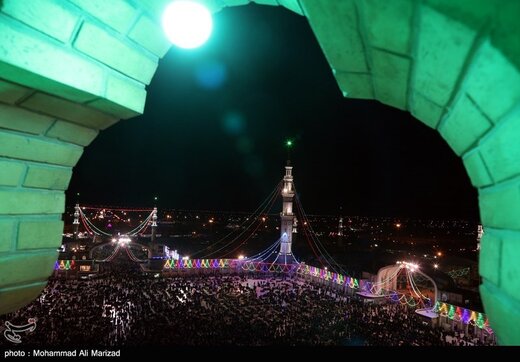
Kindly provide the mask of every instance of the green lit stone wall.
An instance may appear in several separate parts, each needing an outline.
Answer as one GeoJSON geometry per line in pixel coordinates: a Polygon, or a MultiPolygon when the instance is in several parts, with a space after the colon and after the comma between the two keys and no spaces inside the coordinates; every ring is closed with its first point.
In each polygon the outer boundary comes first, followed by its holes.
{"type": "MultiPolygon", "coordinates": [[[[479,191],[481,216],[485,229],[480,262],[481,290],[486,310],[502,344],[520,344],[520,188],[520,2],[487,0],[255,0],[257,4],[280,6],[307,17],[342,92],[345,97],[376,99],[391,106],[406,110],[440,134],[463,161],[473,184],[479,191]]],[[[169,48],[158,25],[161,12],[168,0],[33,0],[3,0],[0,19],[0,314],[15,309],[37,296],[51,271],[61,236],[64,195],[74,166],[82,152],[99,131],[123,119],[142,113],[148,84],[160,59],[169,48]]],[[[248,5],[249,0],[203,0],[215,13],[229,6],[248,5]]]]}
{"type": "Polygon", "coordinates": [[[481,217],[485,230],[480,257],[481,290],[486,312],[501,344],[520,345],[520,74],[520,24],[517,16],[520,12],[520,1],[467,0],[428,0],[422,1],[400,0],[346,0],[336,1],[300,0],[302,7],[332,68],[340,89],[346,97],[376,99],[386,104],[411,112],[414,116],[439,133],[462,160],[473,184],[479,191],[481,217]]]}
{"type": "Polygon", "coordinates": [[[145,88],[153,76],[159,60],[170,48],[146,3],[118,0],[2,0],[0,4],[0,98],[0,314],[17,309],[38,296],[52,271],[63,229],[62,215],[65,203],[64,191],[68,186],[73,168],[81,156],[85,146],[89,145],[99,132],[120,120],[143,113],[146,94],[145,88]]]}

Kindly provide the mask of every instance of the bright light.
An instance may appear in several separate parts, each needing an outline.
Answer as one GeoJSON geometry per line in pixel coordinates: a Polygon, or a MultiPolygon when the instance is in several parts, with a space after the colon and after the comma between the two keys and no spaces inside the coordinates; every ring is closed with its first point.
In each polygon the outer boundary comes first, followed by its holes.
{"type": "Polygon", "coordinates": [[[438,264],[434,264],[434,268],[436,269],[440,266],[438,264]]]}
{"type": "Polygon", "coordinates": [[[289,147],[291,147],[293,144],[292,140],[287,140],[286,142],[286,146],[289,147]]]}
{"type": "Polygon", "coordinates": [[[398,228],[402,227],[401,226],[400,222],[399,224],[398,222],[395,226],[398,228]]]}
{"type": "Polygon", "coordinates": [[[438,252],[437,255],[437,256],[441,257],[439,256],[442,256],[442,252],[438,252]]]}
{"type": "Polygon", "coordinates": [[[112,242],[114,243],[118,240],[116,238],[112,238],[112,242]]]}
{"type": "Polygon", "coordinates": [[[130,243],[131,241],[131,240],[128,236],[124,235],[119,237],[118,242],[121,245],[125,245],[130,243]]]}
{"type": "Polygon", "coordinates": [[[400,264],[402,265],[413,272],[415,272],[418,268],[419,270],[419,265],[415,263],[412,263],[404,261],[397,261],[396,264],[400,264]]]}
{"type": "Polygon", "coordinates": [[[238,258],[239,260],[243,260],[244,258],[244,256],[243,255],[239,255],[238,258]]]}
{"type": "Polygon", "coordinates": [[[162,17],[162,23],[163,29],[167,37],[171,42],[179,47],[187,49],[192,49],[200,46],[206,42],[211,34],[213,25],[211,13],[204,5],[193,1],[188,1],[181,0],[174,1],[167,6],[162,17]]]}
{"type": "Polygon", "coordinates": [[[262,221],[265,222],[266,220],[266,218],[264,217],[262,217],[262,221]]]}
{"type": "Polygon", "coordinates": [[[189,260],[189,256],[185,256],[181,258],[183,259],[181,260],[189,260]]]}

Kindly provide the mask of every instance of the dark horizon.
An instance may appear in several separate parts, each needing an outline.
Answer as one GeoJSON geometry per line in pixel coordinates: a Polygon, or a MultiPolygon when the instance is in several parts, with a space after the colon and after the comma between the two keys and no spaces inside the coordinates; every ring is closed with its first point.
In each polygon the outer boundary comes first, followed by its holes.
{"type": "Polygon", "coordinates": [[[211,40],[200,49],[191,51],[172,48],[162,61],[150,86],[144,115],[121,122],[102,132],[85,152],[75,169],[67,195],[67,205],[75,204],[77,191],[81,193],[80,202],[88,204],[152,207],[157,195],[159,208],[239,211],[254,210],[281,179],[287,155],[283,142],[292,137],[295,142],[291,157],[294,168],[295,183],[304,207],[309,214],[376,216],[478,220],[477,192],[472,186],[461,161],[438,134],[407,113],[373,101],[343,98],[325,58],[306,20],[284,9],[252,5],[226,10],[214,16],[215,28],[211,40]]]}

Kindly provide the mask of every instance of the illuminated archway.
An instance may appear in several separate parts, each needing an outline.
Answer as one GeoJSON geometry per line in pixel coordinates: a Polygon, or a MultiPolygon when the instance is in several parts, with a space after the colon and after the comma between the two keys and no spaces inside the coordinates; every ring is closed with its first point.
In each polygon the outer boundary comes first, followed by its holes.
{"type": "MultiPolygon", "coordinates": [[[[493,0],[472,1],[420,0],[255,0],[258,4],[281,5],[307,17],[344,95],[348,97],[373,99],[410,112],[424,123],[437,130],[463,161],[474,186],[478,188],[481,216],[486,232],[482,242],[480,273],[483,278],[481,290],[486,310],[502,344],[520,344],[520,208],[520,28],[517,24],[520,2],[502,2],[499,8],[493,0]]],[[[37,0],[31,1],[1,0],[0,20],[0,314],[24,305],[39,294],[52,270],[61,240],[64,195],[74,166],[87,146],[103,128],[143,112],[146,90],[160,59],[169,48],[160,28],[160,14],[167,0],[67,0],[37,0]]],[[[246,5],[249,0],[203,0],[214,12],[225,6],[246,5]]]]}

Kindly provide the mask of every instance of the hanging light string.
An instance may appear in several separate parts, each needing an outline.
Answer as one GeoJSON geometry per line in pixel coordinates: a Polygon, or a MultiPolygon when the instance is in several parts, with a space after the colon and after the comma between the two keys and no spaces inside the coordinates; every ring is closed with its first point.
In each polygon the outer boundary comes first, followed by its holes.
{"type": "MultiPolygon", "coordinates": [[[[265,210],[269,209],[270,210],[276,200],[276,197],[281,185],[281,181],[271,193],[268,199],[267,199],[261,204],[265,204],[262,209],[258,213],[260,207],[255,211],[252,217],[248,217],[241,225],[250,220],[247,219],[252,219],[248,226],[243,230],[235,237],[218,249],[203,256],[199,259],[204,259],[219,252],[232,244],[248,231],[259,219],[259,215],[266,214],[265,210]]],[[[204,248],[194,253],[193,255],[196,255],[208,250],[224,240],[228,236],[235,232],[233,231],[215,243],[204,248]]],[[[260,221],[259,225],[262,223],[260,221]]],[[[255,232],[258,227],[255,229],[255,232]]]]}
{"type": "MultiPolygon", "coordinates": [[[[249,219],[254,220],[240,233],[231,241],[233,242],[246,232],[254,223],[260,215],[265,214],[265,209],[272,201],[277,195],[278,192],[281,187],[282,182],[280,181],[271,192],[267,197],[252,214],[243,221],[242,222],[237,229],[238,230],[242,228],[249,220],[249,219]]],[[[196,255],[202,252],[214,247],[220,243],[225,241],[228,237],[235,233],[235,230],[232,231],[216,242],[194,253],[196,255]]]]}
{"type": "Polygon", "coordinates": [[[275,251],[278,245],[279,247],[281,240],[281,238],[279,238],[279,239],[266,249],[248,258],[249,261],[258,261],[258,260],[262,261],[264,260],[264,256],[269,256],[269,255],[274,249],[275,251]]]}
{"type": "MultiPolygon", "coordinates": [[[[322,268],[326,268],[319,254],[315,249],[313,245],[314,244],[311,240],[309,236],[307,228],[303,227],[306,225],[302,226],[304,234],[304,235],[311,250],[314,255],[319,263],[321,264],[322,268]]],[[[302,224],[304,224],[304,217],[302,211],[301,211],[299,203],[297,201],[296,206],[296,210],[299,214],[302,221],[302,224]]],[[[330,263],[325,258],[325,261],[330,268],[330,263]]]]}
{"type": "Polygon", "coordinates": [[[113,236],[97,228],[86,216],[83,212],[81,208],[79,208],[80,212],[80,215],[86,222],[90,227],[93,231],[94,230],[97,235],[102,235],[100,234],[107,236],[113,236]]]}
{"type": "MultiPolygon", "coordinates": [[[[79,209],[81,218],[85,220],[87,224],[88,225],[89,225],[91,230],[93,230],[96,235],[112,236],[112,234],[107,233],[101,230],[94,225],[92,221],[90,221],[86,215],[84,213],[81,207],[79,209]]],[[[135,228],[128,233],[128,235],[132,236],[136,235],[148,225],[148,223],[152,217],[153,213],[153,209],[152,211],[145,220],[141,223],[135,228]]],[[[85,228],[88,229],[86,225],[84,224],[85,228]]]]}
{"type": "Polygon", "coordinates": [[[142,230],[147,227],[153,215],[153,210],[144,221],[135,228],[129,232],[128,231],[127,235],[134,236],[140,233],[141,231],[142,230]]]}
{"type": "Polygon", "coordinates": [[[409,290],[410,295],[415,299],[417,297],[420,303],[423,304],[423,302],[419,292],[415,289],[412,277],[410,270],[407,269],[406,274],[407,279],[407,283],[409,290]]]}
{"type": "MultiPolygon", "coordinates": [[[[262,220],[257,217],[253,219],[253,220],[246,229],[245,229],[239,234],[229,242],[218,249],[209,253],[200,258],[202,259],[206,259],[212,255],[216,255],[215,254],[231,245],[243,235],[258,221],[258,224],[251,234],[237,247],[231,251],[234,251],[246,243],[246,241],[250,239],[262,224],[262,220]]],[[[278,195],[277,196],[279,187],[280,189],[281,181],[276,188],[274,193],[269,202],[260,213],[261,214],[269,213],[272,209],[278,195]],[[267,212],[264,211],[267,210],[267,212]]]]}
{"type": "Polygon", "coordinates": [[[305,222],[306,222],[310,232],[311,237],[314,243],[324,258],[331,261],[327,261],[329,265],[333,271],[338,273],[347,274],[345,271],[327,251],[326,249],[320,241],[312,227],[310,222],[306,215],[298,195],[295,188],[296,198],[296,203],[301,213],[304,218],[304,231],[305,229],[305,222]],[[334,268],[332,264],[334,264],[338,269],[334,268]],[[321,250],[319,249],[321,245],[321,250]]]}
{"type": "MultiPolygon", "coordinates": [[[[239,249],[241,247],[254,235],[258,229],[262,224],[262,222],[259,222],[256,227],[250,235],[246,238],[245,238],[243,242],[241,243],[236,247],[230,251],[226,252],[221,258],[225,258],[228,255],[239,249]]],[[[274,205],[274,204],[276,200],[276,196],[272,201],[266,213],[269,213],[274,205]]]]}
{"type": "Polygon", "coordinates": [[[130,245],[127,245],[129,246],[125,248],[128,256],[132,261],[137,262],[144,262],[147,260],[142,260],[136,257],[134,253],[132,251],[130,245]]]}
{"type": "Polygon", "coordinates": [[[130,209],[122,207],[100,206],[82,206],[82,208],[88,210],[104,211],[108,211],[133,212],[150,212],[154,210],[149,208],[145,209],[130,209]]]}
{"type": "Polygon", "coordinates": [[[311,238],[311,240],[320,254],[326,262],[331,270],[335,272],[339,272],[334,265],[340,270],[342,274],[347,274],[339,265],[328,253],[324,246],[321,243],[317,237],[307,216],[306,215],[300,200],[297,193],[296,195],[296,204],[302,218],[304,222],[304,233],[306,230],[305,226],[308,225],[308,232],[311,238]]]}
{"type": "Polygon", "coordinates": [[[107,258],[99,260],[95,260],[95,262],[108,262],[112,260],[119,251],[121,247],[119,244],[118,244],[112,253],[112,254],[107,257],[107,258]]]}
{"type": "Polygon", "coordinates": [[[394,273],[389,276],[388,276],[380,282],[377,282],[371,283],[370,292],[373,294],[381,295],[383,291],[390,291],[390,290],[382,288],[381,286],[388,285],[395,279],[399,276],[398,275],[402,270],[404,266],[400,265],[401,266],[396,267],[394,273]]]}
{"type": "Polygon", "coordinates": [[[89,228],[84,219],[82,215],[81,217],[81,211],[80,214],[80,218],[83,225],[87,233],[91,235],[93,234],[98,235],[98,234],[93,231],[93,230],[89,228]]]}
{"type": "Polygon", "coordinates": [[[414,293],[419,297],[426,300],[431,301],[431,299],[427,297],[422,294],[419,288],[415,282],[413,273],[409,270],[407,270],[410,276],[410,280],[414,293]]]}

